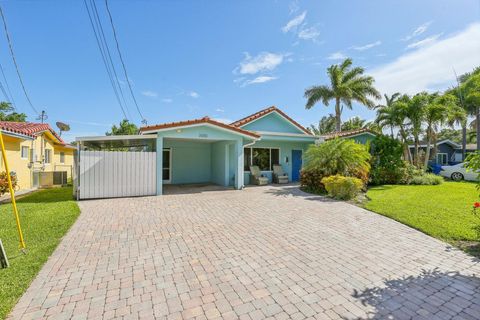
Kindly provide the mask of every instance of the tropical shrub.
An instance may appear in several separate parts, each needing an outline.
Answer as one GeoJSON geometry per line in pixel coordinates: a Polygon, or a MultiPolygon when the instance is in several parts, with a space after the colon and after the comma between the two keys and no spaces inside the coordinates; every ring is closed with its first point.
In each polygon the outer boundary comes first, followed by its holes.
{"type": "Polygon", "coordinates": [[[404,179],[406,163],[402,160],[403,150],[403,146],[401,142],[395,139],[382,135],[378,135],[372,142],[372,146],[371,151],[372,155],[371,162],[370,183],[374,185],[387,184],[398,184],[404,179]]]}
{"type": "Polygon", "coordinates": [[[351,177],[347,177],[340,175],[335,175],[321,179],[329,196],[336,199],[344,200],[348,200],[354,198],[361,190],[363,186],[362,180],[357,178],[351,177]]]}
{"type": "Polygon", "coordinates": [[[415,176],[411,179],[410,184],[415,185],[438,185],[443,183],[444,179],[440,176],[430,173],[425,173],[427,174],[419,175],[415,176]]]}
{"type": "Polygon", "coordinates": [[[323,177],[335,175],[351,176],[359,178],[366,184],[368,181],[368,176],[370,169],[370,154],[366,146],[361,144],[356,143],[352,140],[348,139],[340,139],[336,138],[317,145],[311,145],[306,152],[304,159],[305,161],[304,170],[307,171],[315,170],[320,172],[323,177]]]}
{"type": "Polygon", "coordinates": [[[301,173],[300,174],[300,181],[301,187],[303,187],[306,191],[314,193],[324,193],[325,189],[323,183],[321,182],[324,177],[325,177],[322,172],[321,170],[313,169],[302,169],[301,173]]]}
{"type": "MultiPolygon", "coordinates": [[[[4,171],[5,172],[0,172],[0,196],[8,192],[9,192],[8,181],[7,173],[4,171]]],[[[10,175],[12,183],[13,188],[15,188],[16,187],[18,182],[16,174],[14,174],[10,173],[10,175]]]]}
{"type": "Polygon", "coordinates": [[[421,176],[425,174],[423,170],[418,168],[412,164],[408,162],[404,162],[404,166],[401,170],[402,174],[402,176],[399,182],[397,183],[402,184],[411,184],[412,181],[414,177],[421,176]]]}

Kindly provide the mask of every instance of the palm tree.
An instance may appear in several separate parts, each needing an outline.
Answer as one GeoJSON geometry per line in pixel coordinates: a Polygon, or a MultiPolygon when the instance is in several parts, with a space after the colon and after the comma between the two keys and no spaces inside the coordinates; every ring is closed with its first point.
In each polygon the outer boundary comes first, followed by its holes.
{"type": "MultiPolygon", "coordinates": [[[[379,110],[386,109],[391,109],[389,110],[385,110],[385,112],[380,112],[381,115],[382,113],[382,117],[381,121],[383,126],[389,126],[391,130],[391,137],[394,138],[393,130],[395,125],[397,124],[393,123],[389,123],[388,116],[389,113],[392,112],[391,108],[390,108],[395,101],[400,97],[400,93],[398,92],[393,94],[389,97],[386,93],[384,96],[386,103],[385,105],[379,105],[375,106],[375,109],[379,110]]],[[[378,112],[377,110],[377,114],[378,116],[378,112]]]]}
{"type": "Polygon", "coordinates": [[[404,153],[404,159],[408,159],[409,163],[413,163],[408,145],[408,132],[407,127],[408,103],[410,99],[406,94],[402,96],[397,98],[388,105],[386,105],[377,109],[377,114],[375,122],[379,125],[382,129],[386,127],[390,127],[392,139],[394,137],[393,129],[398,128],[398,132],[401,141],[403,145],[404,153]]]}
{"type": "Polygon", "coordinates": [[[434,142],[434,151],[436,154],[436,133],[438,130],[438,126],[442,125],[448,119],[444,116],[448,114],[448,110],[453,106],[450,105],[455,103],[451,101],[452,96],[447,95],[443,96],[438,96],[438,94],[434,94],[429,97],[430,102],[426,105],[423,114],[426,125],[426,150],[424,162],[424,170],[428,169],[428,162],[430,157],[431,149],[431,145],[432,139],[434,142]]]}
{"type": "Polygon", "coordinates": [[[475,120],[477,136],[477,150],[480,150],[480,139],[478,139],[478,134],[480,131],[480,69],[478,69],[470,75],[465,82],[461,84],[460,89],[464,98],[465,106],[467,111],[473,112],[475,116],[475,120]]]}
{"type": "Polygon", "coordinates": [[[352,102],[358,102],[370,108],[374,108],[375,104],[370,98],[380,99],[380,93],[373,87],[374,79],[370,76],[364,76],[364,68],[358,67],[352,68],[352,60],[348,58],[340,64],[331,66],[326,70],[330,80],[330,85],[324,85],[312,86],[306,90],[304,95],[307,99],[306,108],[310,110],[316,103],[320,101],[327,107],[332,99],[335,101],[336,132],[341,131],[341,114],[344,106],[352,109],[352,102]]]}
{"type": "Polygon", "coordinates": [[[346,131],[360,129],[367,128],[368,123],[363,119],[357,116],[355,116],[346,121],[342,123],[341,127],[342,131],[346,131]]]}
{"type": "Polygon", "coordinates": [[[407,104],[407,117],[409,121],[410,128],[410,132],[413,138],[414,142],[414,163],[418,168],[420,165],[419,160],[419,156],[420,136],[423,131],[422,129],[422,125],[424,121],[424,116],[425,108],[431,101],[431,96],[426,92],[421,92],[406,100],[407,104]]]}
{"type": "Polygon", "coordinates": [[[335,116],[331,114],[327,115],[329,116],[323,116],[319,122],[317,126],[316,126],[312,124],[309,129],[314,135],[320,135],[330,133],[334,131],[335,131],[335,116]]]}

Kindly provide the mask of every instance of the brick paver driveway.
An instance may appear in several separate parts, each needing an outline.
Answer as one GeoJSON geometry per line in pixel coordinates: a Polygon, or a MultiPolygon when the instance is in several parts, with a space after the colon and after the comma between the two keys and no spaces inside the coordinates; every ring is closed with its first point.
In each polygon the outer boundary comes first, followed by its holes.
{"type": "Polygon", "coordinates": [[[12,318],[49,318],[102,319],[118,318],[215,319],[305,319],[362,319],[366,318],[385,319],[480,319],[480,279],[480,266],[475,259],[441,242],[391,220],[345,203],[329,201],[320,197],[306,195],[293,186],[283,187],[254,187],[241,191],[216,191],[172,194],[161,197],[99,200],[79,202],[83,213],[11,314],[12,318]]]}

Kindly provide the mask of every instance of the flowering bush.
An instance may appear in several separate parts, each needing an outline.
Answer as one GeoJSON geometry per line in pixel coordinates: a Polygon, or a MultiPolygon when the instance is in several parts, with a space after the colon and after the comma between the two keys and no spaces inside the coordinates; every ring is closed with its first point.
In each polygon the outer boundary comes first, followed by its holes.
{"type": "MultiPolygon", "coordinates": [[[[0,196],[8,192],[9,192],[8,181],[7,173],[5,172],[0,172],[0,196]]],[[[15,188],[17,186],[17,182],[18,183],[16,174],[15,174],[11,172],[10,175],[12,183],[13,188],[15,188]]]]}
{"type": "Polygon", "coordinates": [[[362,180],[357,178],[351,177],[347,177],[338,175],[323,178],[321,182],[324,184],[329,196],[336,199],[344,200],[348,200],[354,198],[361,190],[363,186],[362,180]]]}

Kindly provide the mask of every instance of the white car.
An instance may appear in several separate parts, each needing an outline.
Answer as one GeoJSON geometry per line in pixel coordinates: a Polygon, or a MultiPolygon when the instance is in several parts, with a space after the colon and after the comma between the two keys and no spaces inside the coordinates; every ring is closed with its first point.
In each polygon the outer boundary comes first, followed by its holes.
{"type": "Polygon", "coordinates": [[[477,181],[478,177],[478,173],[470,170],[468,170],[464,167],[465,163],[454,164],[456,165],[446,166],[442,166],[439,174],[444,177],[449,178],[455,181],[468,180],[473,181],[477,181]]]}

